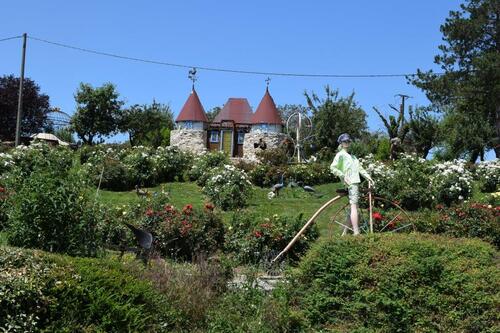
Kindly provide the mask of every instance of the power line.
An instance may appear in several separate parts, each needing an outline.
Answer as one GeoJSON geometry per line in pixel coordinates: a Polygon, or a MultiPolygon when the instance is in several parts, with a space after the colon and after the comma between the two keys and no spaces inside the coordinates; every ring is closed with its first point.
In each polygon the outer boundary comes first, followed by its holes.
{"type": "Polygon", "coordinates": [[[24,37],[21,35],[17,36],[15,36],[6,38],[0,39],[0,42],[6,41],[14,39],[18,39],[24,37]]]}
{"type": "MultiPolygon", "coordinates": [[[[127,60],[146,63],[173,67],[182,68],[196,68],[197,70],[201,70],[239,74],[257,75],[276,76],[299,77],[322,78],[387,78],[416,76],[416,73],[398,74],[348,74],[344,75],[340,74],[318,74],[275,72],[253,71],[231,69],[214,67],[209,67],[194,65],[179,64],[127,56],[84,48],[62,43],[51,41],[44,39],[31,36],[27,38],[37,41],[60,47],[98,55],[127,60]]],[[[435,73],[440,75],[443,73],[435,73]]]]}

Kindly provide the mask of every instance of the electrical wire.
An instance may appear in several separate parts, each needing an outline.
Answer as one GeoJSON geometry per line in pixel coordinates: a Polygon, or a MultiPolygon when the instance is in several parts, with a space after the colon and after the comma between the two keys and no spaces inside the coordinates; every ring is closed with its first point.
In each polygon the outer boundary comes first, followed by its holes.
{"type": "MultiPolygon", "coordinates": [[[[62,43],[52,41],[32,36],[28,36],[29,39],[41,42],[60,47],[98,55],[120,59],[146,63],[173,67],[182,68],[194,68],[200,70],[230,73],[237,74],[258,75],[277,76],[298,77],[321,78],[383,78],[406,77],[412,77],[417,75],[416,73],[396,74],[319,74],[297,73],[272,72],[240,70],[215,67],[209,67],[194,65],[179,64],[153,60],[139,58],[127,56],[84,48],[62,43]]],[[[444,73],[434,73],[441,76],[444,73]]]]}
{"type": "Polygon", "coordinates": [[[22,38],[24,36],[20,35],[22,36],[17,36],[9,37],[1,39],[0,38],[0,42],[6,41],[14,39],[22,38]]]}

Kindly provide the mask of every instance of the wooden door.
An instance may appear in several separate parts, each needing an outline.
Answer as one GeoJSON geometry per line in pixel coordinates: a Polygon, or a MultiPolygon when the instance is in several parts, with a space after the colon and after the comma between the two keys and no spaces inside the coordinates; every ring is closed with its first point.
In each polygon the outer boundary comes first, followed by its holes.
{"type": "Polygon", "coordinates": [[[222,149],[228,156],[232,156],[232,142],[233,136],[232,131],[228,130],[224,130],[223,132],[222,130],[222,149]]]}

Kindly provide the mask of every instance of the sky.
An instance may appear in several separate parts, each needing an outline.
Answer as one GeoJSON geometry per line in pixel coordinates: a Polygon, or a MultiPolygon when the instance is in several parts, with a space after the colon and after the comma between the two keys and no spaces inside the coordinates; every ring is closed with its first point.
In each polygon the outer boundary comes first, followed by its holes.
{"type": "MultiPolygon", "coordinates": [[[[399,0],[301,1],[288,0],[218,1],[153,1],[103,0],[71,1],[53,0],[49,1],[3,1],[0,11],[0,39],[26,33],[30,36],[83,48],[131,57],[179,64],[251,71],[342,75],[415,73],[417,69],[441,71],[433,62],[443,38],[439,29],[451,10],[457,10],[462,0],[436,0],[403,1],[399,0]]],[[[153,99],[170,105],[176,116],[188,97],[191,87],[187,69],[129,61],[76,51],[28,39],[25,76],[33,79],[50,98],[51,105],[73,115],[76,106],[74,95],[81,81],[98,87],[107,82],[114,83],[126,105],[151,103],[153,99]]],[[[339,90],[341,97],[355,92],[355,99],[368,114],[368,125],[371,130],[383,129],[382,123],[372,108],[376,107],[386,115],[391,114],[388,103],[397,105],[400,100],[396,93],[412,96],[408,101],[411,105],[429,105],[423,92],[408,83],[405,78],[306,78],[271,76],[270,92],[277,104],[305,104],[304,91],[315,92],[321,97],[327,84],[339,90]]],[[[198,70],[197,91],[205,110],[223,105],[229,97],[246,97],[254,111],[265,92],[267,75],[245,75],[198,70]]],[[[22,39],[0,42],[0,75],[19,75],[22,39]]],[[[118,136],[110,140],[123,140],[126,136],[118,136]]]]}

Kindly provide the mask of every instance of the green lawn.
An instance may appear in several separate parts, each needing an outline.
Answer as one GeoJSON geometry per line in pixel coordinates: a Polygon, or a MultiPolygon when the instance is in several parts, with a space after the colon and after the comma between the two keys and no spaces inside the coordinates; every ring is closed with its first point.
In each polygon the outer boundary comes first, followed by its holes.
{"type": "MultiPolygon", "coordinates": [[[[322,196],[317,196],[306,193],[303,189],[295,188],[286,188],[281,191],[279,197],[270,200],[267,196],[269,189],[265,188],[254,187],[254,194],[250,201],[249,206],[240,213],[250,212],[266,217],[275,214],[285,214],[296,215],[303,213],[305,218],[308,218],[327,201],[336,196],[335,190],[343,186],[339,183],[319,185],[314,187],[322,196]]],[[[187,204],[193,204],[194,207],[202,208],[204,203],[208,201],[202,193],[200,188],[194,182],[186,182],[184,183],[177,182],[173,183],[167,183],[154,188],[148,188],[149,192],[159,191],[162,186],[170,195],[172,204],[177,207],[182,207],[187,204]]],[[[135,191],[122,192],[100,191],[99,198],[103,204],[119,204],[136,203],[143,199],[137,196],[135,191]]],[[[323,236],[328,234],[328,217],[342,204],[347,203],[347,198],[342,198],[339,204],[334,205],[325,211],[318,219],[318,225],[323,236]]],[[[234,211],[222,212],[225,221],[229,220],[234,211]]]]}

